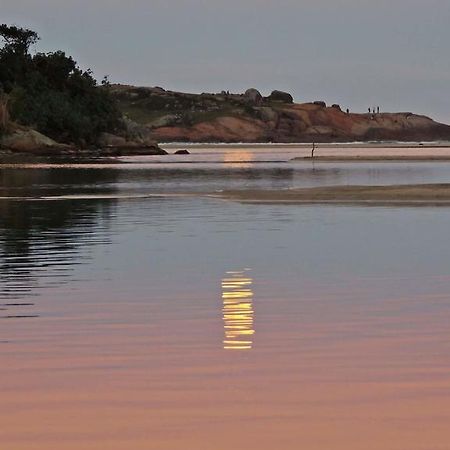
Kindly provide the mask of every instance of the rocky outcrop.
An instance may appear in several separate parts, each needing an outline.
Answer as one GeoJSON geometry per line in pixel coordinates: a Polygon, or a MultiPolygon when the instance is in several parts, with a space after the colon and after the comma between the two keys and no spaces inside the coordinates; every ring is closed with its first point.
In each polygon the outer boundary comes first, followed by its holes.
{"type": "Polygon", "coordinates": [[[292,95],[286,92],[281,91],[277,90],[273,90],[267,100],[272,101],[286,103],[293,103],[293,99],[292,95]]]}
{"type": "Polygon", "coordinates": [[[163,155],[167,154],[167,152],[161,149],[154,141],[147,139],[138,139],[134,140],[124,137],[108,133],[103,133],[98,140],[98,144],[103,154],[108,155],[163,155]]]}
{"type": "Polygon", "coordinates": [[[257,89],[251,88],[252,89],[248,89],[244,94],[244,97],[248,104],[255,106],[260,106],[263,102],[263,98],[261,94],[257,89]]]}
{"type": "MultiPolygon", "coordinates": [[[[9,121],[8,106],[9,97],[0,90],[0,149],[2,153],[27,154],[55,157],[63,156],[88,157],[127,155],[163,155],[168,154],[158,146],[149,127],[137,123],[125,117],[118,131],[120,135],[102,132],[97,141],[97,148],[84,148],[79,148],[72,145],[61,144],[31,128],[9,121]]],[[[155,88],[155,92],[161,94],[165,92],[162,88],[155,88]]]]}
{"type": "Polygon", "coordinates": [[[309,142],[329,142],[383,140],[417,141],[450,140],[450,126],[438,123],[427,117],[405,113],[358,114],[343,112],[337,103],[328,108],[324,101],[316,101],[312,103],[294,104],[290,94],[280,91],[273,91],[270,96],[264,97],[255,89],[249,89],[243,94],[233,94],[226,91],[216,94],[187,94],[162,90],[161,88],[138,88],[130,86],[114,85],[112,90],[124,114],[134,121],[133,127],[150,141],[165,142],[309,142]]]}
{"type": "Polygon", "coordinates": [[[20,153],[32,153],[38,155],[70,154],[75,149],[68,145],[58,143],[36,131],[31,129],[16,129],[15,131],[0,138],[0,148],[10,151],[20,153]]]}
{"type": "Polygon", "coordinates": [[[154,130],[155,135],[161,137],[161,142],[252,142],[268,142],[269,140],[266,134],[266,126],[264,122],[255,119],[239,118],[228,116],[223,116],[210,121],[203,122],[190,126],[166,127],[154,130]]]}
{"type": "Polygon", "coordinates": [[[158,146],[150,135],[150,130],[139,125],[134,126],[130,124],[130,128],[126,137],[108,133],[104,133],[99,137],[96,148],[85,149],[81,149],[74,146],[59,143],[40,133],[35,130],[13,124],[13,130],[0,136],[0,149],[12,153],[54,157],[65,156],[76,156],[88,157],[132,155],[163,155],[167,153],[158,146]]]}

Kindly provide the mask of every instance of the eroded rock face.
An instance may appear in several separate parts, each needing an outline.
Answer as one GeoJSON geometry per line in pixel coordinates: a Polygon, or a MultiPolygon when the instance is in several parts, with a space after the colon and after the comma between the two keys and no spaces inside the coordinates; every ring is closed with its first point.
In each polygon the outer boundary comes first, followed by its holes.
{"type": "Polygon", "coordinates": [[[161,141],[204,142],[325,142],[380,140],[428,141],[441,139],[446,140],[450,139],[450,126],[437,123],[428,118],[420,116],[400,114],[379,114],[373,119],[364,114],[355,114],[349,115],[335,108],[319,108],[315,105],[309,104],[293,105],[274,112],[270,107],[266,111],[268,121],[245,116],[241,117],[221,117],[213,120],[200,123],[190,127],[167,127],[154,130],[155,138],[161,141]]]}
{"type": "Polygon", "coordinates": [[[18,129],[12,133],[4,136],[0,139],[0,147],[14,152],[18,152],[40,154],[46,154],[69,153],[74,150],[73,147],[63,144],[58,143],[53,140],[34,130],[28,129],[18,129]]]}
{"type": "Polygon", "coordinates": [[[275,101],[285,103],[293,103],[293,99],[292,95],[286,92],[277,90],[274,90],[270,95],[268,98],[271,101],[275,101]]]}
{"type": "Polygon", "coordinates": [[[266,142],[269,140],[268,135],[268,130],[266,124],[260,120],[256,119],[229,117],[231,116],[224,116],[212,120],[200,123],[187,127],[166,127],[154,130],[155,136],[161,142],[170,142],[174,141],[185,142],[228,142],[232,143],[243,142],[266,142]]]}

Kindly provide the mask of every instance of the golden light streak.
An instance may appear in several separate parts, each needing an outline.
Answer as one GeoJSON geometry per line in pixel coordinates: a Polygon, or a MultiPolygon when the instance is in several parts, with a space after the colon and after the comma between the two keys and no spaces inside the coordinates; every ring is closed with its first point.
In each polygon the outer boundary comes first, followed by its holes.
{"type": "MultiPolygon", "coordinates": [[[[237,150],[232,150],[225,153],[223,159],[224,163],[232,167],[244,168],[251,167],[251,163],[252,163],[254,159],[254,154],[250,151],[243,150],[235,151],[237,150]]],[[[227,275],[234,274],[241,274],[244,272],[236,272],[228,272],[227,275]]]]}
{"type": "Polygon", "coordinates": [[[255,333],[254,326],[253,292],[251,288],[253,281],[247,274],[249,268],[242,271],[233,271],[227,272],[226,277],[222,279],[223,318],[224,322],[224,335],[223,348],[227,350],[248,350],[252,349],[253,343],[252,337],[255,333]]]}

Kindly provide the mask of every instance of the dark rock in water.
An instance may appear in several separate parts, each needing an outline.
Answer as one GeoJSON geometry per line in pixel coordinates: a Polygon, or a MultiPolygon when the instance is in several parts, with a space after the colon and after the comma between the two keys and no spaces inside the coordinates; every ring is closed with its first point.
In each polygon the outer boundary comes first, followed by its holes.
{"type": "Polygon", "coordinates": [[[326,103],[323,101],[315,101],[313,102],[314,104],[315,105],[323,107],[326,107],[326,103]]]}
{"type": "Polygon", "coordinates": [[[333,104],[332,107],[333,108],[340,110],[341,110],[341,108],[339,104],[333,104]]]}
{"type": "Polygon", "coordinates": [[[261,105],[263,101],[263,98],[261,94],[257,89],[251,88],[245,92],[244,97],[247,103],[248,103],[255,106],[261,105]]]}
{"type": "Polygon", "coordinates": [[[293,99],[292,95],[286,92],[281,91],[277,90],[274,90],[270,95],[268,98],[271,101],[277,101],[285,103],[293,103],[293,99]]]}
{"type": "Polygon", "coordinates": [[[188,155],[191,153],[188,150],[184,149],[180,150],[178,150],[173,154],[178,155],[188,155]]]}

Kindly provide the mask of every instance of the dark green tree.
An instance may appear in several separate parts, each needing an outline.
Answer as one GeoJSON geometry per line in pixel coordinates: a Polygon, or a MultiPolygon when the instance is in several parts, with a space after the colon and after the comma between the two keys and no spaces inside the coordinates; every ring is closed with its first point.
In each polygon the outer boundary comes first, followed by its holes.
{"type": "Polygon", "coordinates": [[[39,131],[59,141],[86,144],[94,143],[101,132],[116,130],[120,125],[121,115],[115,102],[109,92],[107,80],[98,85],[90,70],[82,71],[73,58],[60,51],[30,55],[29,48],[39,40],[38,35],[33,31],[12,26],[0,25],[0,36],[4,44],[0,51],[0,89],[10,95],[11,115],[12,119],[26,125],[33,126],[39,131]]]}
{"type": "Polygon", "coordinates": [[[30,46],[36,43],[40,39],[37,33],[31,30],[20,28],[16,26],[9,26],[3,23],[0,27],[0,36],[2,40],[6,42],[7,47],[19,54],[27,54],[30,46]]]}
{"type": "Polygon", "coordinates": [[[0,50],[0,88],[7,93],[13,89],[15,84],[22,82],[32,59],[29,53],[29,48],[39,40],[39,36],[33,31],[13,26],[8,26],[3,23],[0,27],[0,41],[4,44],[0,50]]]}

